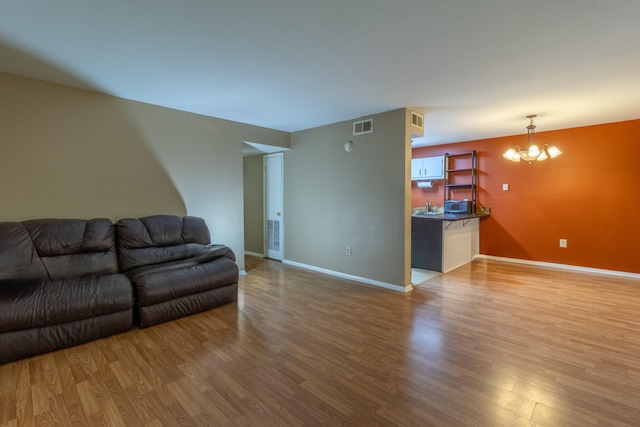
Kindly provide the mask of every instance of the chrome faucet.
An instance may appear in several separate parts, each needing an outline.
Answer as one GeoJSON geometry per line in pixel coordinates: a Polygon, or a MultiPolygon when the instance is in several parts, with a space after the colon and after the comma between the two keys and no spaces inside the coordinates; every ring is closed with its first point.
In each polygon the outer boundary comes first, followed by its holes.
{"type": "Polygon", "coordinates": [[[429,212],[431,204],[432,203],[428,201],[425,203],[426,211],[427,212],[429,212]]]}

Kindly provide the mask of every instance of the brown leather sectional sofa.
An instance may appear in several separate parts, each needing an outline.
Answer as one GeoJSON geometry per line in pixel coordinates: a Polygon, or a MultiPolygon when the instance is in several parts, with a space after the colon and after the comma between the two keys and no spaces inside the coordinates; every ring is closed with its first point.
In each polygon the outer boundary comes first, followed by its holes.
{"type": "Polygon", "coordinates": [[[129,330],[135,326],[145,327],[210,309],[237,300],[238,270],[232,250],[222,245],[211,245],[209,231],[202,218],[159,215],[136,219],[130,218],[121,220],[114,224],[108,219],[45,219],[0,223],[0,364],[68,347],[129,330]]]}

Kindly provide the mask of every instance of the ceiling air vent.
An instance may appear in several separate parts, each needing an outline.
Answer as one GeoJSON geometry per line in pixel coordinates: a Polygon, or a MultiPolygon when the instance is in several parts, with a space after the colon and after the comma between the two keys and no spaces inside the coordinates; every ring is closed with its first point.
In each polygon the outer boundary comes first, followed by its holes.
{"type": "Polygon", "coordinates": [[[424,119],[423,115],[421,115],[415,112],[411,111],[411,125],[420,129],[423,129],[424,125],[424,119]]]}
{"type": "Polygon", "coordinates": [[[360,135],[364,134],[373,133],[373,120],[372,118],[364,120],[360,121],[358,121],[353,123],[353,135],[360,135]]]}

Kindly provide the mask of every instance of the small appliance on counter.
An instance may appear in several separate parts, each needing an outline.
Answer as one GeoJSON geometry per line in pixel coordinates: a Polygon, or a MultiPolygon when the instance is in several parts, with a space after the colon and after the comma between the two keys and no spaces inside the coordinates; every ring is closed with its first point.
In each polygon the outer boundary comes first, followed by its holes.
{"type": "Polygon", "coordinates": [[[444,200],[444,214],[469,214],[473,213],[472,202],[467,200],[444,200]]]}

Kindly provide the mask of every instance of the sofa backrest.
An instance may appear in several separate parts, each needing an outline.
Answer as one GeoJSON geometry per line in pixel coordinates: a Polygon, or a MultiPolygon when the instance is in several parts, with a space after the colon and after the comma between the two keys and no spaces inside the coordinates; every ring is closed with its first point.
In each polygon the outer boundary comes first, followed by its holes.
{"type": "Polygon", "coordinates": [[[118,272],[118,267],[113,223],[108,219],[38,219],[29,221],[0,223],[0,279],[47,279],[56,280],[89,274],[112,274],[118,272]]]}
{"type": "Polygon", "coordinates": [[[19,222],[2,222],[0,225],[0,280],[15,279],[25,279],[48,278],[47,273],[37,253],[30,237],[23,224],[19,222]]]}
{"type": "Polygon", "coordinates": [[[205,221],[201,218],[190,216],[156,215],[139,218],[127,218],[119,220],[116,224],[117,245],[120,268],[125,271],[136,267],[186,259],[202,253],[202,246],[210,244],[210,233],[205,221]]]}

